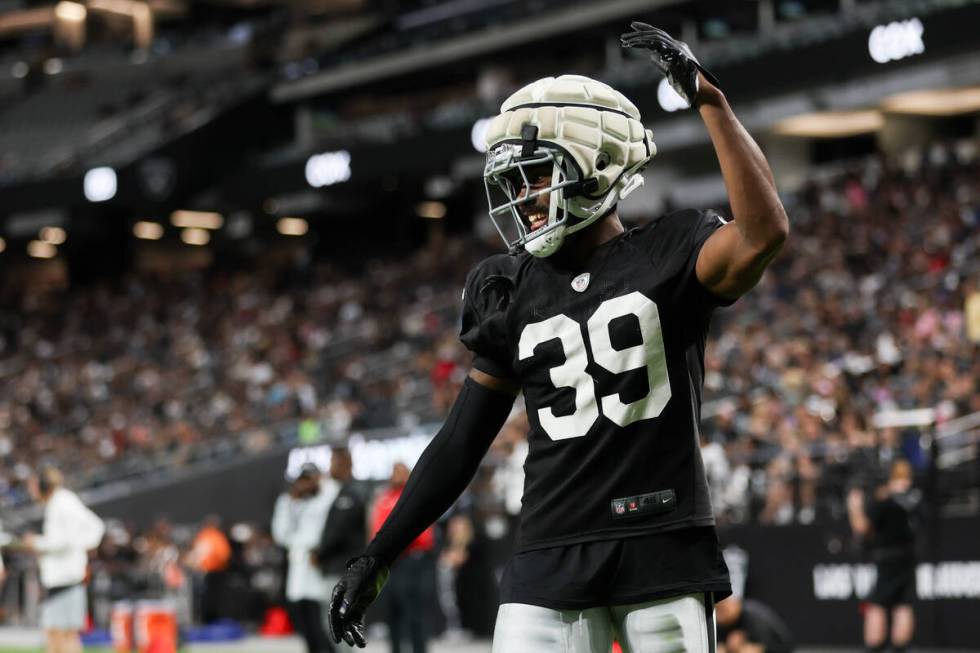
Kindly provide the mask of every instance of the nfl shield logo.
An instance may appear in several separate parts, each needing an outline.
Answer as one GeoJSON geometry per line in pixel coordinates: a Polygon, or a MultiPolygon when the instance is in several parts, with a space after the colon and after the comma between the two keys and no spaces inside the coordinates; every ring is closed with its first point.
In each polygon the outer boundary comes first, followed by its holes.
{"type": "Polygon", "coordinates": [[[572,279],[571,286],[575,291],[580,293],[585,291],[589,285],[590,279],[590,273],[584,273],[572,279]]]}
{"type": "Polygon", "coordinates": [[[615,513],[620,515],[625,514],[626,510],[624,502],[620,501],[614,502],[614,507],[615,513]]]}

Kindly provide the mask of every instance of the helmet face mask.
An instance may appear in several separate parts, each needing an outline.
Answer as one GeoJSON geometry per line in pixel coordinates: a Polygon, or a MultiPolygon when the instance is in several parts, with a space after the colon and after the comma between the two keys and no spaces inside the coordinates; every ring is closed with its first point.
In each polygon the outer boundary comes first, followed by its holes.
{"type": "Polygon", "coordinates": [[[555,148],[543,144],[527,156],[521,156],[522,145],[506,143],[497,146],[488,156],[484,177],[490,216],[498,232],[511,251],[523,247],[535,256],[548,256],[559,248],[574,219],[564,198],[568,188],[578,186],[581,176],[574,161],[555,148]],[[530,221],[523,207],[540,206],[539,199],[543,196],[549,196],[547,223],[532,232],[530,221]],[[542,187],[538,182],[545,177],[550,177],[550,183],[542,187]]]}
{"type": "Polygon", "coordinates": [[[626,97],[600,82],[582,76],[567,75],[557,78],[545,78],[532,83],[512,95],[501,107],[501,114],[491,121],[486,137],[487,151],[484,179],[491,220],[511,252],[521,248],[538,257],[549,256],[559,249],[567,235],[583,229],[612,210],[619,199],[624,198],[643,183],[642,170],[656,150],[651,133],[639,122],[639,112],[626,97]],[[545,207],[541,197],[548,196],[547,221],[533,229],[529,206],[537,216],[536,226],[545,207]],[[542,185],[541,180],[550,176],[550,182],[542,185]]]}

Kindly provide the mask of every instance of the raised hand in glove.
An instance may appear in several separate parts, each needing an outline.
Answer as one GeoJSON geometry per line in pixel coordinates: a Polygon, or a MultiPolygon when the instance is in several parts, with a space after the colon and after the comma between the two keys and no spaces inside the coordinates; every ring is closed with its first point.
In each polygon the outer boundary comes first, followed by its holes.
{"type": "Polygon", "coordinates": [[[633,31],[620,35],[623,48],[644,48],[649,50],[652,62],[661,70],[674,90],[692,106],[696,106],[699,88],[698,72],[700,71],[711,84],[718,87],[719,83],[716,78],[697,61],[687,44],[672,37],[664,31],[645,23],[635,21],[630,24],[633,31]]]}
{"type": "Polygon", "coordinates": [[[332,638],[338,644],[343,640],[349,645],[364,648],[366,644],[364,618],[365,611],[380,593],[389,576],[390,570],[375,557],[364,555],[350,561],[344,574],[333,590],[329,608],[329,626],[332,638]]]}

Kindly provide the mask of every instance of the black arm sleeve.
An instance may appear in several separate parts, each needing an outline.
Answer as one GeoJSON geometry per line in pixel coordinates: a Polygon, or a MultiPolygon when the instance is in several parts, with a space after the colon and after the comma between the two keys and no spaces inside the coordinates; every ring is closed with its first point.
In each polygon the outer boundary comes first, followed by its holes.
{"type": "Polygon", "coordinates": [[[481,460],[508,417],[516,397],[484,387],[471,378],[467,378],[443,426],[426,448],[415,467],[397,504],[367,549],[367,553],[390,565],[405,548],[452,505],[474,476],[481,460]]]}

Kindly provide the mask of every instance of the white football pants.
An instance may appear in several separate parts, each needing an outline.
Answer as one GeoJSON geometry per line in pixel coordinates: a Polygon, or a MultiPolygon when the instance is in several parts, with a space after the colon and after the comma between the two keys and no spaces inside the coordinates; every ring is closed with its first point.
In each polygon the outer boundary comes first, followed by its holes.
{"type": "Polygon", "coordinates": [[[517,603],[502,604],[498,611],[493,640],[492,653],[610,653],[614,638],[620,643],[624,653],[714,653],[716,641],[712,596],[698,593],[637,604],[573,610],[558,610],[517,603]]]}

